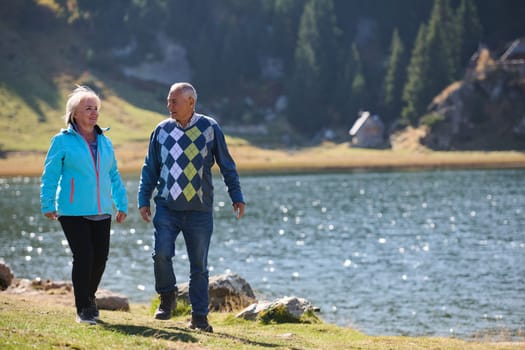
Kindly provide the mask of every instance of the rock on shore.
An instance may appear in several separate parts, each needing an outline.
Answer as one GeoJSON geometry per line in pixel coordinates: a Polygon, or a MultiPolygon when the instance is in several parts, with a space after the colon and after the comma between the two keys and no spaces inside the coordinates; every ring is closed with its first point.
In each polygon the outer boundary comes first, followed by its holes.
{"type": "MultiPolygon", "coordinates": [[[[319,310],[304,298],[286,297],[269,302],[257,300],[254,292],[248,282],[237,274],[224,274],[210,277],[209,282],[209,311],[226,312],[240,311],[236,316],[249,320],[259,320],[266,323],[271,322],[281,323],[286,322],[314,322],[318,320],[313,313],[319,310]]],[[[29,295],[35,297],[52,299],[53,302],[70,306],[74,306],[73,286],[71,282],[36,279],[16,279],[7,264],[0,262],[0,286],[3,293],[29,295]]],[[[129,302],[126,296],[103,289],[98,289],[96,296],[97,307],[102,310],[115,310],[130,311],[129,302]]],[[[185,299],[189,304],[189,283],[180,284],[178,298],[185,299]]]]}

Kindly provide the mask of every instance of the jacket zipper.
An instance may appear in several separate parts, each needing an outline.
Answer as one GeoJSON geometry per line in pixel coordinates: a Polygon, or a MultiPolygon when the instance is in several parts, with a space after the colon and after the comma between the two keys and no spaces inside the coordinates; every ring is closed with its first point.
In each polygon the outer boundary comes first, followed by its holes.
{"type": "Polygon", "coordinates": [[[73,203],[74,198],[75,186],[74,178],[71,179],[71,184],[70,199],[70,203],[73,203]]]}
{"type": "MultiPolygon", "coordinates": [[[[100,157],[99,146],[97,142],[97,152],[96,156],[93,152],[91,147],[88,142],[85,138],[81,136],[82,138],[85,142],[90,154],[91,154],[93,165],[95,171],[96,177],[96,187],[97,199],[98,213],[101,214],[101,208],[100,189],[100,180],[99,176],[100,166],[100,157]]],[[[98,135],[97,138],[98,140],[98,135]]]]}

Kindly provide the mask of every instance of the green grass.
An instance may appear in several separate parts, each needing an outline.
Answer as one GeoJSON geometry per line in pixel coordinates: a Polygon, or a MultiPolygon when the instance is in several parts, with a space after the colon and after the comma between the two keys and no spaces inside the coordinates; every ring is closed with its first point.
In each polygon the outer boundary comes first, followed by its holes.
{"type": "Polygon", "coordinates": [[[52,136],[65,126],[62,116],[65,112],[65,106],[69,93],[74,89],[76,84],[89,86],[99,93],[102,99],[102,105],[99,121],[99,126],[111,128],[110,136],[115,145],[120,145],[131,142],[148,140],[150,132],[159,121],[166,117],[165,98],[167,86],[162,93],[160,84],[132,84],[124,78],[87,69],[83,56],[84,52],[74,34],[60,27],[51,27],[46,33],[35,31],[16,31],[0,23],[2,34],[0,41],[0,102],[0,151],[46,151],[52,136]]]}
{"type": "Polygon", "coordinates": [[[525,344],[516,342],[496,343],[481,341],[472,342],[448,338],[390,336],[386,337],[373,337],[354,330],[324,323],[302,323],[266,324],[238,319],[229,313],[212,313],[209,318],[214,328],[214,334],[192,331],[186,327],[188,319],[187,315],[177,316],[168,321],[153,320],[150,305],[131,305],[131,312],[125,312],[101,310],[101,321],[95,326],[74,323],[74,307],[37,299],[31,295],[16,295],[0,293],[0,348],[5,349],[179,349],[259,349],[263,348],[278,349],[430,349],[450,350],[455,349],[524,349],[525,344]]]}
{"type": "MultiPolygon", "coordinates": [[[[70,83],[62,83],[68,87],[58,90],[60,107],[56,107],[42,100],[34,101],[38,108],[31,107],[16,90],[11,89],[4,84],[0,84],[0,102],[3,107],[0,113],[0,149],[4,151],[45,151],[49,146],[49,142],[52,136],[59,132],[60,128],[66,127],[62,118],[65,111],[65,105],[68,93],[74,88],[74,84],[86,84],[86,80],[92,80],[93,76],[89,74],[72,79],[70,83]]],[[[104,96],[99,119],[99,125],[103,127],[110,127],[109,135],[115,145],[121,145],[129,142],[144,141],[148,140],[150,133],[156,124],[167,116],[152,111],[143,109],[125,101],[113,90],[103,87],[104,96]]]]}

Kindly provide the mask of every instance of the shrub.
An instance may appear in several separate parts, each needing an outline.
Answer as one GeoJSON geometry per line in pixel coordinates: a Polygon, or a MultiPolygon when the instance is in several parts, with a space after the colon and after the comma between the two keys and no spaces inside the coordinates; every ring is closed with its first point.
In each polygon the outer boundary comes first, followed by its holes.
{"type": "Polygon", "coordinates": [[[427,114],[421,117],[420,122],[421,125],[424,125],[430,127],[430,128],[439,124],[445,121],[446,117],[442,114],[433,112],[434,113],[427,114]]]}

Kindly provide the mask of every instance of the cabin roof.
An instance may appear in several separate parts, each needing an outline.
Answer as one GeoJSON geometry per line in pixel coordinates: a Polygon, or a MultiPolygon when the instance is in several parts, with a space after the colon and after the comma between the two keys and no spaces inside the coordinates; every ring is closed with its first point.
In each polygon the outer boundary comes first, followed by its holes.
{"type": "Polygon", "coordinates": [[[525,40],[521,39],[516,39],[508,48],[502,55],[500,58],[501,61],[511,60],[517,58],[524,58],[525,56],[525,40]]]}
{"type": "Polygon", "coordinates": [[[370,116],[370,112],[366,111],[363,111],[360,116],[355,122],[349,132],[349,133],[351,136],[355,136],[355,135],[366,121],[370,116]]]}
{"type": "Polygon", "coordinates": [[[355,136],[370,118],[373,123],[377,125],[383,125],[383,123],[378,115],[374,114],[373,116],[369,111],[364,111],[360,113],[360,117],[356,120],[349,132],[350,136],[355,136]]]}

